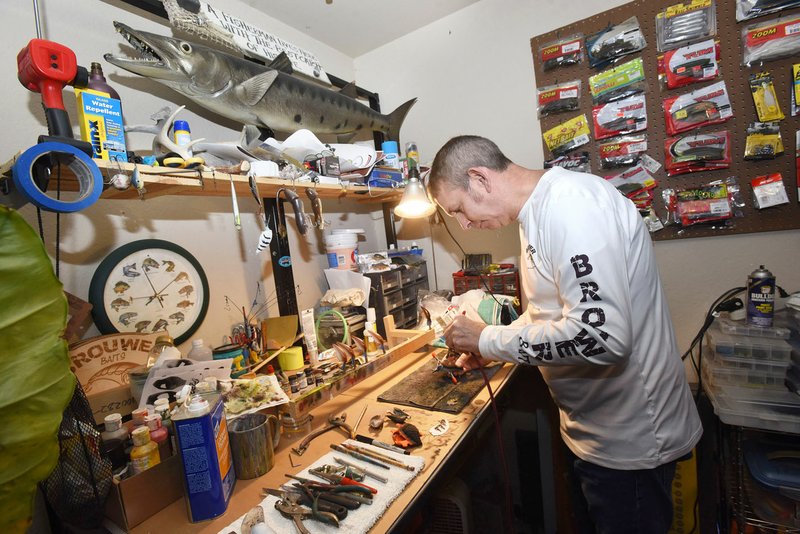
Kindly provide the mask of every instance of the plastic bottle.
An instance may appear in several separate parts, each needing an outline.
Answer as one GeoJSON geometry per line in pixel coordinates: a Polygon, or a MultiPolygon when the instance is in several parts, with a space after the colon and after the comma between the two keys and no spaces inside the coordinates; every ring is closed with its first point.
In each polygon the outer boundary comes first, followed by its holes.
{"type": "Polygon", "coordinates": [[[155,401],[154,407],[154,411],[161,416],[161,426],[166,429],[168,433],[168,437],[170,445],[170,453],[176,450],[176,440],[174,428],[171,418],[171,412],[169,400],[165,398],[160,398],[155,401]]]}
{"type": "MultiPolygon", "coordinates": [[[[173,124],[173,135],[175,143],[181,147],[189,145],[191,142],[191,132],[188,121],[182,120],[175,120],[173,124]]],[[[187,149],[188,154],[192,156],[192,150],[187,149]]]]}
{"type": "Polygon", "coordinates": [[[168,430],[162,426],[162,417],[158,414],[152,414],[147,416],[146,421],[147,426],[150,432],[150,440],[157,444],[160,458],[166,458],[171,456],[170,444],[169,439],[168,430]]]}
{"type": "Polygon", "coordinates": [[[104,430],[101,434],[101,452],[105,454],[111,461],[113,470],[122,467],[126,464],[126,455],[125,451],[129,437],[128,429],[122,425],[122,416],[118,413],[113,413],[108,415],[104,419],[104,430]]]}
{"type": "Polygon", "coordinates": [[[204,340],[199,338],[192,341],[192,347],[188,353],[187,356],[189,359],[197,361],[211,361],[213,357],[212,349],[209,347],[204,345],[204,340]]]}
{"type": "Polygon", "coordinates": [[[120,100],[120,97],[116,90],[108,84],[104,75],[101,64],[96,62],[91,62],[88,84],[88,88],[97,91],[108,93],[110,97],[115,99],[120,100]]]}
{"type": "Polygon", "coordinates": [[[149,412],[146,407],[138,409],[132,411],[132,419],[131,421],[133,429],[135,429],[146,425],[146,418],[149,412]]]}
{"type": "Polygon", "coordinates": [[[175,357],[180,358],[180,351],[175,347],[173,337],[166,335],[162,335],[157,337],[155,342],[148,354],[148,358],[146,366],[149,370],[161,358],[163,353],[165,358],[170,359],[175,357]]]}
{"type": "Polygon", "coordinates": [[[367,319],[365,323],[364,344],[365,342],[366,357],[368,358],[376,356],[380,354],[380,347],[375,337],[372,336],[367,333],[368,331],[377,332],[375,325],[376,313],[375,308],[367,308],[367,319]]]}
{"type": "Polygon", "coordinates": [[[388,167],[392,167],[397,169],[401,168],[399,157],[399,149],[397,141],[386,141],[382,143],[382,149],[384,153],[384,165],[388,167]]]}
{"type": "Polygon", "coordinates": [[[150,430],[146,425],[135,429],[132,433],[133,442],[134,446],[130,453],[131,465],[134,474],[140,473],[160,463],[159,446],[150,439],[150,430]]]}

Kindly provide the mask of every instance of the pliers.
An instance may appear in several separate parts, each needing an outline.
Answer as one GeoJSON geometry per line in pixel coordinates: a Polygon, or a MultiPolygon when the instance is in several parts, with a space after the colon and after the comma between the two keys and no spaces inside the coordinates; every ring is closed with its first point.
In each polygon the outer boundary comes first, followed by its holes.
{"type": "MultiPolygon", "coordinates": [[[[310,473],[321,478],[334,485],[339,486],[343,486],[362,487],[368,489],[373,494],[377,494],[377,489],[357,481],[338,472],[338,468],[331,469],[318,468],[314,469],[309,469],[310,473]]],[[[325,466],[326,468],[332,466],[325,466]]]]}
{"type": "MultiPolygon", "coordinates": [[[[294,488],[298,491],[288,491],[280,489],[262,488],[262,494],[275,496],[281,499],[285,499],[290,495],[290,499],[296,499],[298,504],[302,504],[310,508],[314,506],[314,498],[309,496],[303,488],[294,488]]],[[[325,512],[332,513],[340,521],[344,520],[347,516],[348,512],[348,508],[342,505],[320,499],[317,501],[317,509],[321,512],[325,512]]]]}
{"type": "Polygon", "coordinates": [[[302,520],[308,518],[339,527],[339,522],[335,515],[328,512],[322,512],[316,509],[316,500],[311,510],[299,504],[295,494],[287,493],[275,503],[275,508],[285,517],[293,520],[300,534],[310,534],[303,524],[302,520]]]}
{"type": "Polygon", "coordinates": [[[342,428],[347,434],[350,439],[355,439],[355,432],[350,426],[345,423],[346,417],[346,413],[344,413],[338,417],[330,416],[328,420],[328,425],[309,435],[300,443],[298,447],[292,448],[292,450],[297,456],[302,456],[308,447],[311,441],[320,435],[336,428],[342,428]]]}

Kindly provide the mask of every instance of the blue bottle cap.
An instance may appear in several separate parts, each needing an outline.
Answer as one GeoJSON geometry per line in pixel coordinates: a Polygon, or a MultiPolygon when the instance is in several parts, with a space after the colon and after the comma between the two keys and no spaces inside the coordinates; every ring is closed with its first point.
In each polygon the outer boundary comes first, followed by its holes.
{"type": "Polygon", "coordinates": [[[399,149],[397,141],[386,141],[382,143],[382,151],[386,154],[399,154],[399,149]]]}
{"type": "Polygon", "coordinates": [[[184,131],[189,132],[191,131],[189,125],[188,121],[182,120],[175,120],[173,124],[173,130],[176,131],[184,131]]]}

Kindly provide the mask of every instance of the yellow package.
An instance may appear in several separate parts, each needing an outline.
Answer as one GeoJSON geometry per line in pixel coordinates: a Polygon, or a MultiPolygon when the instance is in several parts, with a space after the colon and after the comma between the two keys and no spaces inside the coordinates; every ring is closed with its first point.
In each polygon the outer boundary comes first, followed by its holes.
{"type": "Polygon", "coordinates": [[[590,132],[586,115],[583,114],[558,125],[545,132],[543,136],[545,143],[548,148],[554,155],[559,156],[564,154],[578,147],[588,143],[590,139],[589,134],[590,132]]]}

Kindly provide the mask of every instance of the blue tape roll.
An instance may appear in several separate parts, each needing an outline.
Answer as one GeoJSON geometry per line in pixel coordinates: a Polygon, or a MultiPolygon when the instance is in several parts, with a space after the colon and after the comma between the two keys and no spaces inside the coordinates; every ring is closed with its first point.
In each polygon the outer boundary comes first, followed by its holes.
{"type": "Polygon", "coordinates": [[[100,171],[95,162],[83,152],[69,144],[54,142],[45,142],[33,146],[25,151],[15,162],[12,169],[13,182],[17,190],[26,197],[31,203],[44,210],[63,213],[79,211],[95,203],[102,193],[103,180],[100,171]],[[53,153],[65,154],[72,157],[67,165],[78,181],[79,185],[78,199],[69,201],[63,201],[49,196],[39,188],[33,180],[32,169],[37,160],[53,153]]]}

